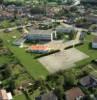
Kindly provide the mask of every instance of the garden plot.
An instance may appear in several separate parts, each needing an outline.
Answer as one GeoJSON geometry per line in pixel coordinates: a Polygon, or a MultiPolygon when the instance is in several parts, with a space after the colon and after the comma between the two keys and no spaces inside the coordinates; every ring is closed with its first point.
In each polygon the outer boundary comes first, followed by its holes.
{"type": "Polygon", "coordinates": [[[58,72],[56,71],[62,70],[73,67],[74,65],[75,67],[75,63],[81,60],[88,58],[90,56],[88,56],[82,52],[81,52],[78,50],[74,48],[72,48],[70,49],[61,51],[57,53],[47,56],[43,57],[38,59],[40,63],[42,63],[47,70],[51,73],[58,72]]]}

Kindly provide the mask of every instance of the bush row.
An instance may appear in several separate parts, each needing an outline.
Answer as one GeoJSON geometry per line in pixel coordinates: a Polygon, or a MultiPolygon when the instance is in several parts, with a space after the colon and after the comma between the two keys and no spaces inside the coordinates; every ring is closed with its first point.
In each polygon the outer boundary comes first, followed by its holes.
{"type": "MultiPolygon", "coordinates": [[[[78,44],[75,44],[74,47],[78,46],[83,45],[83,42],[82,42],[78,44]]],[[[73,44],[72,46],[69,46],[64,49],[66,50],[73,47],[73,44]]]]}
{"type": "Polygon", "coordinates": [[[33,57],[36,59],[46,56],[51,55],[49,54],[53,54],[61,51],[59,50],[56,50],[43,54],[33,57]]]}

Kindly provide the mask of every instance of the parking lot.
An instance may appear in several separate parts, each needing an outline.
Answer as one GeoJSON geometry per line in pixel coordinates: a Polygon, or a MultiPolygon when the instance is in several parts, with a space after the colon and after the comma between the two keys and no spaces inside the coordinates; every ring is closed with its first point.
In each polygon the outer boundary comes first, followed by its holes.
{"type": "Polygon", "coordinates": [[[74,48],[72,48],[70,49],[61,51],[57,53],[47,56],[43,57],[38,59],[40,63],[42,63],[47,70],[51,73],[58,72],[56,71],[62,70],[73,67],[74,65],[75,67],[75,63],[81,60],[88,58],[88,56],[82,52],[81,52],[78,50],[74,48]]]}

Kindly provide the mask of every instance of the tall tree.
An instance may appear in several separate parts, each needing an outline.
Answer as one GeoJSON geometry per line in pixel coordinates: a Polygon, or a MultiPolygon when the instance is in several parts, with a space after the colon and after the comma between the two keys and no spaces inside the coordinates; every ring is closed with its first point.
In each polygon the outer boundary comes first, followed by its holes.
{"type": "Polygon", "coordinates": [[[4,2],[4,0],[0,0],[0,4],[3,4],[4,2]]]}

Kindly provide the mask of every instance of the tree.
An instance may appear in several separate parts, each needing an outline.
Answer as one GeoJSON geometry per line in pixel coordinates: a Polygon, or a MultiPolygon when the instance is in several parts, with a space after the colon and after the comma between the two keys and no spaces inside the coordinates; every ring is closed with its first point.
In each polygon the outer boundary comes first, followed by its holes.
{"type": "Polygon", "coordinates": [[[8,20],[4,20],[3,22],[2,20],[0,27],[2,28],[6,28],[10,27],[11,24],[10,23],[8,20]]]}
{"type": "Polygon", "coordinates": [[[0,47],[4,46],[3,45],[3,41],[4,40],[0,39],[0,47]]]}
{"type": "Polygon", "coordinates": [[[65,100],[63,99],[64,93],[64,89],[61,87],[59,86],[55,88],[54,93],[58,96],[58,100],[65,100]]]}
{"type": "Polygon", "coordinates": [[[75,75],[73,74],[75,73],[70,72],[66,72],[64,73],[65,81],[64,79],[65,83],[64,81],[66,87],[76,85],[77,84],[75,75]]]}
{"type": "Polygon", "coordinates": [[[3,4],[4,2],[4,0],[0,0],[0,4],[3,4]]]}
{"type": "Polygon", "coordinates": [[[71,5],[76,1],[73,0],[67,0],[66,4],[71,5]]]}
{"type": "Polygon", "coordinates": [[[26,90],[22,90],[22,91],[25,96],[27,100],[32,100],[29,95],[27,91],[26,90]]]}
{"type": "Polygon", "coordinates": [[[11,75],[11,70],[9,65],[5,64],[5,66],[3,67],[5,67],[3,71],[2,72],[3,78],[6,79],[10,77],[11,75]]]}
{"type": "Polygon", "coordinates": [[[56,86],[64,86],[64,76],[59,76],[59,77],[56,81],[56,86]]]}
{"type": "Polygon", "coordinates": [[[9,85],[9,89],[12,93],[13,94],[14,94],[14,90],[16,86],[15,85],[15,80],[11,79],[10,78],[8,85],[9,85]]]}

